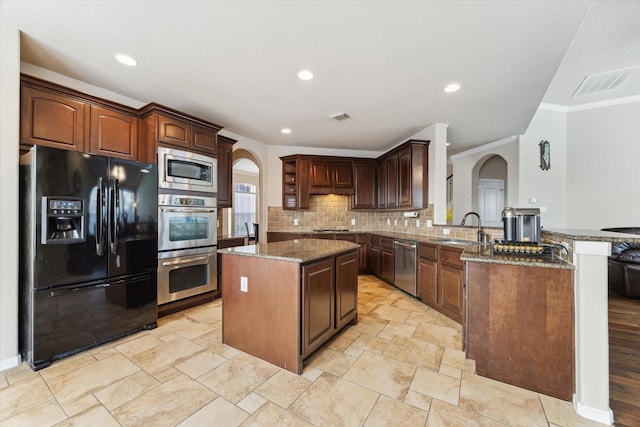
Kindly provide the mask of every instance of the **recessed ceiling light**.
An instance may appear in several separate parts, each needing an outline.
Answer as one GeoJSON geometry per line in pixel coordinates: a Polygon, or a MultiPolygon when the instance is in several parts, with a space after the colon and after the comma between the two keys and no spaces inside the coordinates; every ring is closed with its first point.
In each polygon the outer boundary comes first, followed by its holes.
{"type": "Polygon", "coordinates": [[[117,60],[121,63],[128,66],[135,66],[137,65],[137,61],[130,56],[125,54],[116,54],[115,56],[116,60],[117,60]]]}
{"type": "Polygon", "coordinates": [[[448,93],[455,92],[459,90],[461,86],[459,86],[461,85],[456,83],[452,83],[450,84],[444,88],[444,91],[448,93]]]}
{"type": "Polygon", "coordinates": [[[307,81],[313,79],[314,76],[312,72],[308,70],[301,70],[297,75],[299,79],[307,81]]]}
{"type": "Polygon", "coordinates": [[[289,134],[291,133],[291,129],[286,128],[282,128],[284,129],[281,129],[281,133],[285,134],[289,134]]]}

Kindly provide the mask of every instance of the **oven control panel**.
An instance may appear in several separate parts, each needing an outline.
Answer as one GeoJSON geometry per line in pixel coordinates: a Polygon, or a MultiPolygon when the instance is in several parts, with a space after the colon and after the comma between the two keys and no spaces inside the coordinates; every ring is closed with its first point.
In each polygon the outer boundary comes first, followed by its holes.
{"type": "Polygon", "coordinates": [[[186,195],[166,194],[158,194],[158,204],[161,206],[181,206],[204,207],[217,207],[217,199],[213,197],[206,197],[186,195]]]}

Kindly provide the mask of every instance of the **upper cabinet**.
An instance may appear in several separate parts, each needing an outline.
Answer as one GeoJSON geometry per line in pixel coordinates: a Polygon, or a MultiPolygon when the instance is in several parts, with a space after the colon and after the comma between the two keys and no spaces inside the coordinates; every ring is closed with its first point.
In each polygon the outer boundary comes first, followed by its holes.
{"type": "Polygon", "coordinates": [[[378,159],[378,193],[379,197],[378,208],[399,208],[404,209],[411,208],[422,209],[428,207],[428,141],[410,140],[378,159]],[[380,194],[385,195],[386,199],[380,200],[380,194]]]}
{"type": "Polygon", "coordinates": [[[217,208],[228,208],[232,207],[232,167],[233,159],[232,154],[233,150],[233,146],[237,141],[218,134],[217,139],[218,150],[217,148],[217,165],[218,181],[217,204],[217,208]]]}
{"type": "Polygon", "coordinates": [[[22,75],[21,84],[21,107],[20,140],[21,144],[46,146],[128,159],[137,159],[138,121],[136,110],[76,92],[66,88],[22,75]]]}
{"type": "Polygon", "coordinates": [[[333,194],[350,195],[354,193],[352,171],[352,164],[351,159],[341,158],[323,157],[307,156],[309,160],[309,194],[333,194]]]}
{"type": "Polygon", "coordinates": [[[85,130],[86,102],[72,97],[68,95],[54,92],[30,85],[25,82],[21,83],[21,109],[20,142],[29,145],[35,144],[77,151],[85,151],[85,130]]]}
{"type": "Polygon", "coordinates": [[[353,163],[354,193],[352,200],[352,209],[376,209],[376,199],[377,191],[376,182],[377,164],[375,160],[364,160],[356,159],[353,163]]]}
{"type": "Polygon", "coordinates": [[[288,210],[309,209],[309,159],[305,156],[295,155],[287,156],[281,157],[282,163],[282,208],[288,210]]]}
{"type": "Polygon", "coordinates": [[[157,104],[149,104],[141,110],[142,118],[142,136],[144,148],[140,150],[139,155],[147,161],[156,163],[155,152],[158,146],[176,147],[188,151],[198,152],[215,158],[218,153],[218,133],[222,127],[157,104]]]}
{"type": "Polygon", "coordinates": [[[137,154],[138,134],[138,119],[133,115],[122,112],[93,105],[90,105],[90,128],[89,151],[90,153],[127,159],[136,159],[137,154]]]}

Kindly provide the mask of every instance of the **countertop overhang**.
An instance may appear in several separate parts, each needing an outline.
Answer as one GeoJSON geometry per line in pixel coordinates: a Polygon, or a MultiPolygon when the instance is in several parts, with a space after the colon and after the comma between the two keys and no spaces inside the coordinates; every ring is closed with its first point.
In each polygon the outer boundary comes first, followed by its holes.
{"type": "Polygon", "coordinates": [[[268,243],[260,243],[253,245],[240,246],[218,250],[218,254],[227,254],[278,260],[300,263],[306,263],[336,255],[345,252],[358,249],[360,245],[351,242],[338,240],[312,239],[297,239],[285,241],[268,243]]]}

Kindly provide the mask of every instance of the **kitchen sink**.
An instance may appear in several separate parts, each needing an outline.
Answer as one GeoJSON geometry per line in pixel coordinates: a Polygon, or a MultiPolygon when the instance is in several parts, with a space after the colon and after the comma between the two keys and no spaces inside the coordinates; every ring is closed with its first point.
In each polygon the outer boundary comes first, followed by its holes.
{"type": "Polygon", "coordinates": [[[436,239],[429,239],[431,240],[440,243],[444,244],[459,245],[465,246],[466,245],[471,245],[479,243],[475,241],[451,238],[438,238],[436,239]]]}

